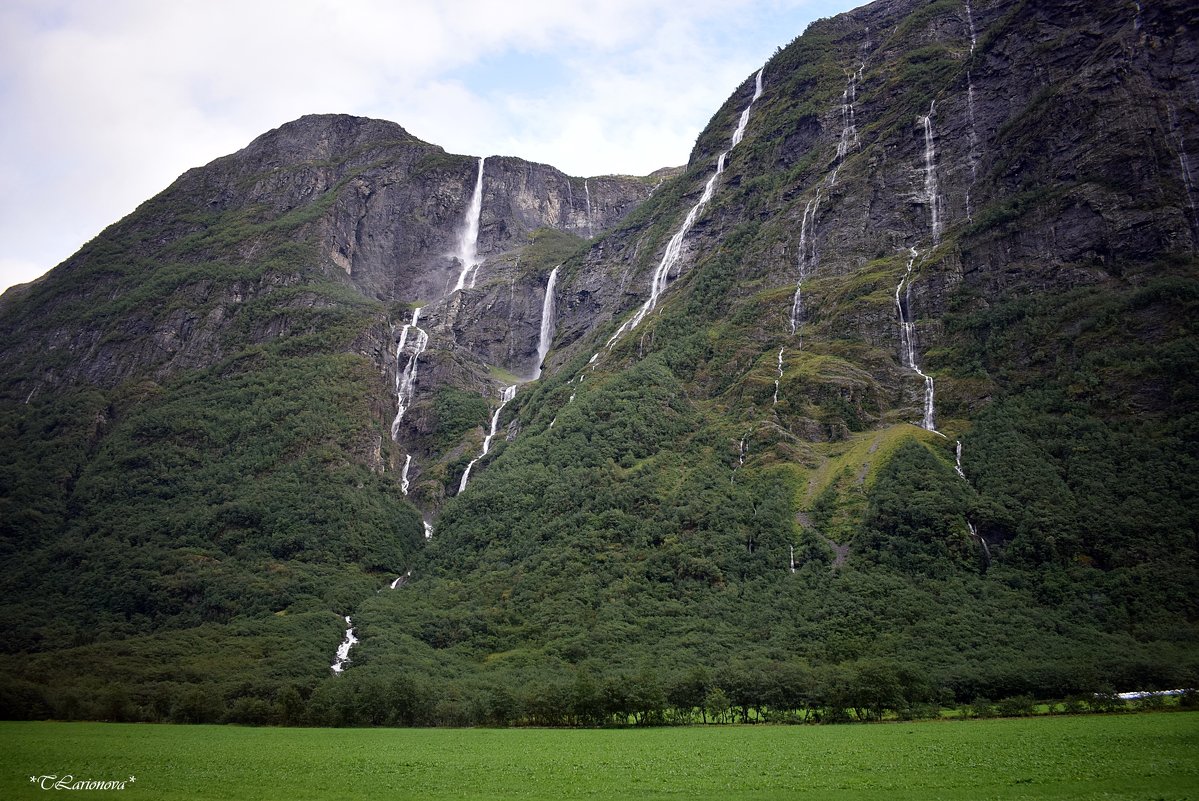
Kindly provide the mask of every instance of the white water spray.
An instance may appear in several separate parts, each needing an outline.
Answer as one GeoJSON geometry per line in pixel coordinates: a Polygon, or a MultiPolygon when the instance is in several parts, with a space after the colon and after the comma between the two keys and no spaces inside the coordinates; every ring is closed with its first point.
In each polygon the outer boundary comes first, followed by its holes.
{"type": "Polygon", "coordinates": [[[397,370],[395,387],[397,398],[397,413],[391,427],[392,441],[397,441],[400,424],[406,411],[411,405],[413,399],[419,359],[426,349],[428,342],[428,334],[418,327],[420,314],[423,307],[415,307],[411,322],[405,325],[402,331],[396,352],[397,370]],[[400,371],[399,362],[408,343],[410,331],[415,331],[410,352],[410,357],[405,367],[400,371]]]}
{"type": "Polygon", "coordinates": [[[478,258],[477,247],[481,214],[483,176],[485,157],[480,157],[475,187],[464,221],[464,226],[459,236],[459,251],[457,256],[461,264],[460,273],[454,291],[462,290],[465,286],[468,274],[480,265],[482,261],[478,258]]]}
{"type": "Polygon", "coordinates": [[[655,309],[659,298],[666,288],[670,273],[681,257],[684,238],[693,226],[703,209],[712,198],[717,180],[724,170],[727,157],[744,135],[750,109],[762,92],[763,67],[757,72],[755,94],[742,114],[729,149],[718,155],[715,173],[709,178],[699,201],[692,207],[679,230],[671,237],[660,262],[653,274],[650,287],[650,296],[632,317],[619,327],[607,342],[606,347],[610,350],[621,335],[637,327],[644,318],[655,309]]]}
{"type": "Polygon", "coordinates": [[[939,191],[936,173],[936,156],[932,118],[935,112],[935,99],[930,105],[930,109],[928,115],[918,119],[923,127],[925,143],[924,160],[925,164],[924,171],[925,175],[923,199],[929,204],[932,234],[934,242],[939,242],[942,227],[939,191]]]}
{"type": "Polygon", "coordinates": [[[967,480],[963,470],[961,460],[963,447],[961,441],[957,440],[955,444],[955,470],[960,477],[964,480],[967,480]]]}
{"type": "Polygon", "coordinates": [[[910,255],[905,274],[897,286],[895,294],[895,300],[899,318],[900,330],[901,360],[904,367],[911,369],[924,379],[925,385],[924,409],[921,426],[930,431],[936,431],[934,421],[934,383],[932,378],[921,370],[917,362],[914,341],[914,322],[911,318],[911,274],[915,260],[920,255],[914,246],[910,251],[910,255]]]}
{"type": "Polygon", "coordinates": [[[394,590],[406,584],[408,579],[412,576],[412,570],[408,570],[403,575],[399,576],[389,585],[389,589],[394,590]]]}
{"type": "Polygon", "coordinates": [[[337,649],[335,659],[331,666],[332,671],[337,675],[341,674],[350,661],[349,654],[350,650],[359,640],[355,637],[350,616],[345,616],[345,621],[347,628],[344,639],[337,649]]]}
{"type": "Polygon", "coordinates": [[[793,544],[790,548],[790,572],[795,574],[796,570],[794,552],[794,547],[793,544]]]}
{"type": "Polygon", "coordinates": [[[434,530],[432,524],[427,521],[422,521],[423,523],[424,532],[425,540],[429,541],[433,538],[434,530]]]}
{"type": "Polygon", "coordinates": [[[542,306],[539,339],[537,351],[537,363],[534,378],[540,377],[544,360],[550,349],[553,340],[556,307],[554,294],[560,265],[552,269],[549,275],[542,306]]]}
{"type": "Polygon", "coordinates": [[[458,493],[461,494],[466,488],[472,468],[477,462],[488,454],[491,442],[497,432],[500,415],[505,405],[515,397],[517,387],[513,384],[502,391],[500,403],[492,416],[490,430],[484,440],[481,454],[469,463],[461,478],[458,493]]]}

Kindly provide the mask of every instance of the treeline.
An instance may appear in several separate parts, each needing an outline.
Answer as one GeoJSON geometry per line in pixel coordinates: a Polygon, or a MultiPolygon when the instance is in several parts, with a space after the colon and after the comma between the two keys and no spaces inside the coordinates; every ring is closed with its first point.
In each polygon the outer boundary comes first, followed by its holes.
{"type": "MultiPolygon", "coordinates": [[[[98,690],[47,688],[27,681],[7,679],[0,686],[0,718],[337,727],[356,726],[538,726],[561,727],[646,726],[749,723],[812,724],[964,717],[1023,716],[1037,714],[1136,711],[1176,706],[1199,709],[1199,695],[1192,689],[1176,701],[1160,695],[1129,701],[1119,698],[1109,687],[1096,691],[1077,691],[1046,701],[1026,692],[993,700],[981,694],[969,699],[955,698],[953,687],[934,684],[920,667],[867,659],[856,663],[812,668],[794,661],[732,666],[715,672],[700,667],[665,678],[647,670],[602,676],[575,670],[570,675],[448,680],[359,669],[313,684],[287,683],[272,692],[263,688],[229,687],[223,694],[215,685],[167,683],[126,687],[117,683],[98,690]]],[[[1162,667],[1151,687],[1164,690],[1168,681],[1183,681],[1182,672],[1162,667]]]]}

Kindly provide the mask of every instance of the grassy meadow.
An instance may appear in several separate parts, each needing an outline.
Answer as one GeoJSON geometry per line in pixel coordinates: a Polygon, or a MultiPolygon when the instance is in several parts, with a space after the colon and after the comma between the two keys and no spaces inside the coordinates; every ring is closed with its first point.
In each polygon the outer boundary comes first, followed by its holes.
{"type": "Polygon", "coordinates": [[[33,799],[57,792],[30,782],[30,776],[49,775],[99,781],[137,779],[122,790],[79,791],[80,795],[163,801],[223,799],[423,799],[741,799],[1016,799],[1199,799],[1199,712],[1104,716],[1058,717],[846,726],[727,726],[617,730],[389,729],[300,729],[138,724],[0,722],[0,799],[33,799]]]}

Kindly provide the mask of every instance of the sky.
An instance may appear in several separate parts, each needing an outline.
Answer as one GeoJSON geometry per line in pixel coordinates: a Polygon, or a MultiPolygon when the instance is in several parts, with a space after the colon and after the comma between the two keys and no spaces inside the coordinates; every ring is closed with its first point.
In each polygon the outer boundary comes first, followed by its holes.
{"type": "Polygon", "coordinates": [[[0,0],[0,290],[43,274],[187,170],[242,148],[260,134],[308,113],[343,113],[387,119],[450,152],[480,156],[510,155],[550,164],[572,175],[644,174],[660,167],[683,164],[699,132],[736,87],[812,21],[860,6],[865,0],[0,0]]]}

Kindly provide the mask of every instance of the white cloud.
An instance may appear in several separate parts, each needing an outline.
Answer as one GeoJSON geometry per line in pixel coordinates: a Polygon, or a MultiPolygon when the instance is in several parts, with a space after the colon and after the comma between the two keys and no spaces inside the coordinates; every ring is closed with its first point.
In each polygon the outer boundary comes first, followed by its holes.
{"type": "Polygon", "coordinates": [[[841,0],[689,0],[509,0],[171,0],[6,0],[0,6],[0,162],[0,289],[53,266],[186,170],[242,147],[258,134],[307,113],[340,112],[387,118],[454,153],[516,155],[553,164],[572,174],[637,173],[684,162],[696,135],[732,90],[778,46],[799,33],[805,20],[851,6],[841,0]],[[554,73],[536,85],[483,86],[480,65],[495,57],[513,61],[524,55],[540,59],[554,73]],[[797,29],[774,30],[783,19],[797,29]]]}

